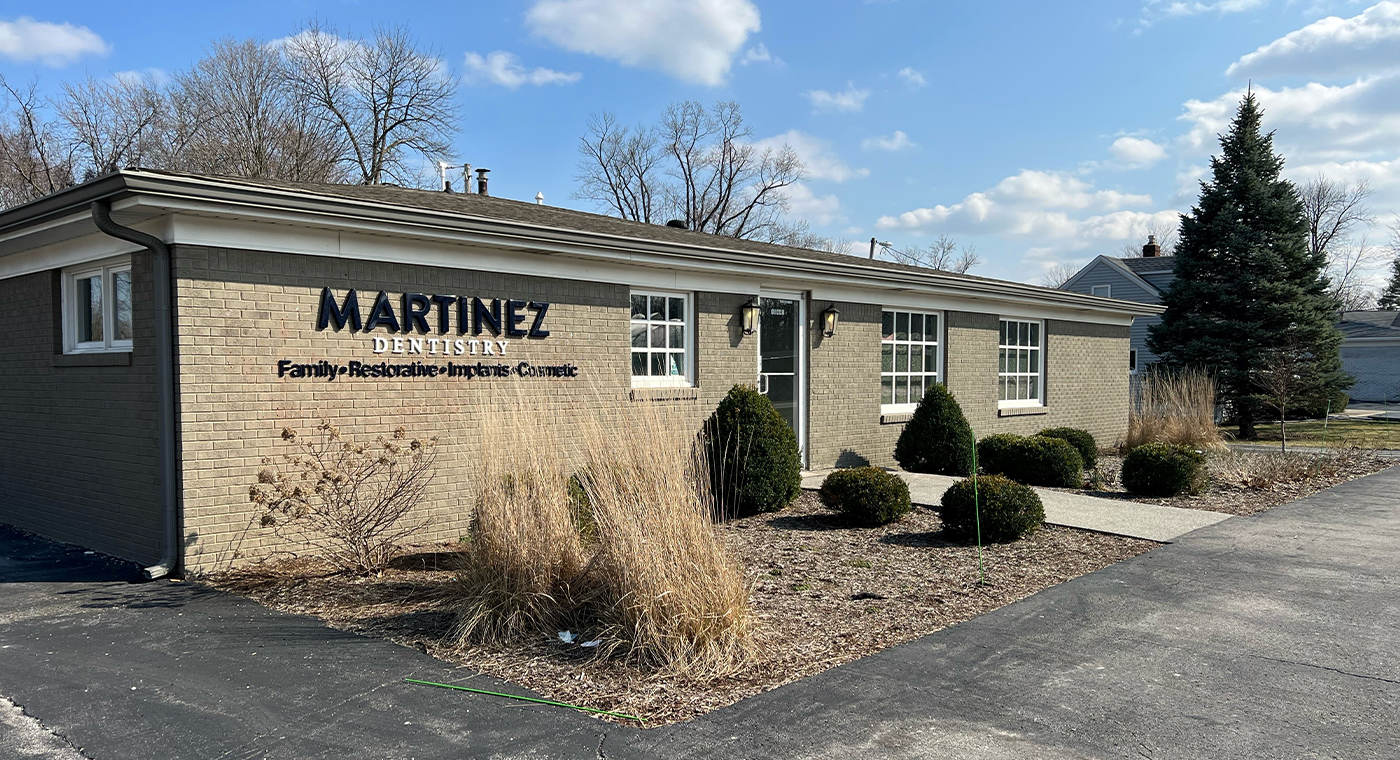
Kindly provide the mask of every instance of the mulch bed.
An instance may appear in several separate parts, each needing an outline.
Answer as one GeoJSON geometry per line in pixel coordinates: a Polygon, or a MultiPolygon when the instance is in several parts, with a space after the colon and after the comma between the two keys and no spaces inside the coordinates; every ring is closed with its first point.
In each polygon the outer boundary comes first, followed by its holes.
{"type": "MultiPolygon", "coordinates": [[[[1365,451],[1342,452],[1328,460],[1327,467],[1296,481],[1274,483],[1267,488],[1251,488],[1232,481],[1212,464],[1208,464],[1213,476],[1210,484],[1202,494],[1163,498],[1152,498],[1135,496],[1126,492],[1119,481],[1123,457],[1115,455],[1099,455],[1097,469],[1107,487],[1102,489],[1082,491],[1088,495],[1167,506],[1219,512],[1240,516],[1257,514],[1279,505],[1293,501],[1348,481],[1378,472],[1400,463],[1394,459],[1380,457],[1365,451]]],[[[1260,452],[1243,452],[1234,454],[1244,460],[1258,460],[1279,455],[1260,452]]],[[[1311,455],[1301,454],[1292,456],[1307,457],[1311,455]]]]}
{"type": "Polygon", "coordinates": [[[681,721],[966,620],[1156,547],[1154,542],[1049,526],[1018,542],[984,548],[985,585],[978,585],[978,548],[944,540],[937,512],[920,508],[900,523],[880,528],[849,528],[810,493],[782,512],[733,521],[720,528],[751,580],[758,654],[754,663],[733,677],[719,679],[661,678],[589,656],[590,650],[562,642],[550,631],[506,649],[459,649],[446,639],[453,622],[454,556],[451,545],[410,547],[380,577],[360,578],[334,574],[316,560],[297,559],[267,562],[205,579],[208,583],[282,610],[320,617],[332,626],[414,647],[441,659],[518,684],[556,700],[644,717],[647,728],[681,721]]]}

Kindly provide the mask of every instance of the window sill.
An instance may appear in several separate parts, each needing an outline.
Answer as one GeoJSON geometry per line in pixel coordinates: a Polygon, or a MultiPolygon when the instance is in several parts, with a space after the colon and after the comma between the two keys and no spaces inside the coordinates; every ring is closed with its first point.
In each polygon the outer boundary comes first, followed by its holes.
{"type": "Polygon", "coordinates": [[[54,354],[52,358],[52,367],[89,367],[112,366],[131,366],[131,351],[126,351],[73,353],[69,354],[54,354]]]}
{"type": "Polygon", "coordinates": [[[997,409],[997,417],[1043,416],[1049,413],[1047,409],[1044,405],[1038,405],[1034,406],[1023,406],[1001,407],[997,409]]]}
{"type": "Polygon", "coordinates": [[[630,389],[630,400],[634,402],[647,401],[660,401],[693,400],[700,398],[698,388],[688,386],[684,387],[639,387],[630,389]]]}
{"type": "Polygon", "coordinates": [[[910,420],[913,415],[913,411],[903,411],[899,412],[882,412],[880,416],[880,424],[901,424],[910,420]]]}

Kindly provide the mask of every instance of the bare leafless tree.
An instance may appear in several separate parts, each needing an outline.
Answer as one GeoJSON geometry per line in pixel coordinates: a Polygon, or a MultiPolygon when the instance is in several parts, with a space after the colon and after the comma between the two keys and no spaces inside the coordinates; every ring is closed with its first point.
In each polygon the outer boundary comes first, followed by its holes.
{"type": "Polygon", "coordinates": [[[595,115],[580,143],[581,158],[576,176],[580,186],[574,197],[592,200],[610,214],[637,221],[656,223],[673,218],[683,221],[689,229],[718,235],[808,246],[821,238],[807,231],[805,225],[783,218],[790,205],[785,190],[803,179],[807,168],[789,146],[776,149],[755,146],[737,103],[721,102],[708,109],[696,101],[671,103],[656,126],[633,129],[619,126],[612,114],[595,115]]]}
{"type": "Polygon", "coordinates": [[[37,91],[37,82],[22,89],[12,85],[0,75],[0,161],[0,208],[12,207],[60,190],[74,184],[74,163],[72,154],[65,146],[61,123],[45,114],[44,104],[37,91]]]}
{"type": "Polygon", "coordinates": [[[446,72],[441,58],[418,48],[414,39],[402,27],[377,27],[371,39],[343,39],[331,28],[312,22],[307,29],[283,42],[287,81],[299,101],[311,109],[311,114],[337,133],[347,149],[344,158],[356,180],[366,184],[378,184],[388,180],[413,184],[420,173],[408,162],[411,154],[436,161],[445,155],[456,121],[457,79],[446,72]]]}
{"type": "Polygon", "coordinates": [[[1261,363],[1253,373],[1253,378],[1261,403],[1277,413],[1280,426],[1281,449],[1286,452],[1286,415],[1290,408],[1306,397],[1315,395],[1325,388],[1325,382],[1321,379],[1315,358],[1291,330],[1280,345],[1266,352],[1261,363]]]}
{"type": "Polygon", "coordinates": [[[1040,284],[1045,287],[1050,288],[1060,288],[1072,278],[1080,269],[1068,263],[1059,263],[1046,270],[1040,277],[1040,284]]]}
{"type": "Polygon", "coordinates": [[[1356,241],[1349,240],[1333,241],[1327,252],[1327,271],[1333,294],[1340,302],[1342,311],[1366,310],[1375,308],[1377,295],[1370,283],[1368,275],[1378,265],[1387,259],[1387,251],[1380,246],[1371,245],[1365,236],[1356,241]]]}
{"type": "Polygon", "coordinates": [[[1170,256],[1174,254],[1178,231],[1178,225],[1174,223],[1162,223],[1154,221],[1148,224],[1146,232],[1138,243],[1126,242],[1120,250],[1119,258],[1135,258],[1143,256],[1142,246],[1146,244],[1151,240],[1155,241],[1160,248],[1160,256],[1170,256]]]}
{"type": "Polygon", "coordinates": [[[1319,174],[1300,187],[1300,194],[1309,227],[1309,250],[1314,253],[1328,254],[1334,244],[1344,241],[1359,227],[1369,226],[1375,219],[1366,201],[1373,193],[1365,179],[1354,183],[1338,182],[1319,174]]]}
{"type": "Polygon", "coordinates": [[[981,263],[981,259],[973,245],[959,246],[957,242],[945,235],[941,235],[926,247],[909,245],[901,249],[885,246],[881,251],[881,257],[904,264],[924,267],[961,274],[968,272],[971,268],[981,263]]]}
{"type": "Polygon", "coordinates": [[[152,77],[128,73],[104,79],[89,77],[78,83],[64,85],[62,98],[57,105],[58,114],[67,125],[69,141],[86,179],[132,166],[148,165],[159,152],[164,119],[167,113],[166,101],[159,85],[152,77]]]}
{"type": "Polygon", "coordinates": [[[344,176],[342,160],[345,146],[340,133],[297,101],[285,78],[281,49],[254,41],[225,39],[215,42],[206,56],[187,72],[177,76],[169,96],[174,126],[168,133],[166,142],[172,149],[169,168],[212,174],[321,182],[340,181],[344,176]]]}
{"type": "Polygon", "coordinates": [[[648,223],[663,223],[665,182],[661,165],[663,157],[659,150],[655,129],[639,125],[635,130],[619,124],[613,114],[607,112],[590,117],[585,135],[580,139],[579,152],[583,156],[575,179],[580,186],[574,197],[595,202],[623,218],[648,223]]]}

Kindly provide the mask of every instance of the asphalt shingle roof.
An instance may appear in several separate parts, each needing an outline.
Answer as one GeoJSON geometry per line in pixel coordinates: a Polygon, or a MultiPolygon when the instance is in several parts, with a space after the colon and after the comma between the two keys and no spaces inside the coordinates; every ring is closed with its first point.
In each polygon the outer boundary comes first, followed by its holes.
{"type": "Polygon", "coordinates": [[[1158,256],[1154,257],[1130,257],[1118,259],[1127,267],[1136,274],[1140,274],[1163,272],[1169,272],[1173,270],[1175,261],[1173,257],[1167,256],[1158,256]]]}

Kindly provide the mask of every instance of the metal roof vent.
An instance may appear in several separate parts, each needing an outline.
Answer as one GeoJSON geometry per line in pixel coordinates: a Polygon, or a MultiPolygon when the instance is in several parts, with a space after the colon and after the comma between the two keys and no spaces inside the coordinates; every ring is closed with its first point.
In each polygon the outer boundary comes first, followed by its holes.
{"type": "Polygon", "coordinates": [[[673,219],[666,222],[665,226],[672,228],[680,229],[684,230],[689,228],[688,227],[685,221],[678,219],[673,219]]]}

